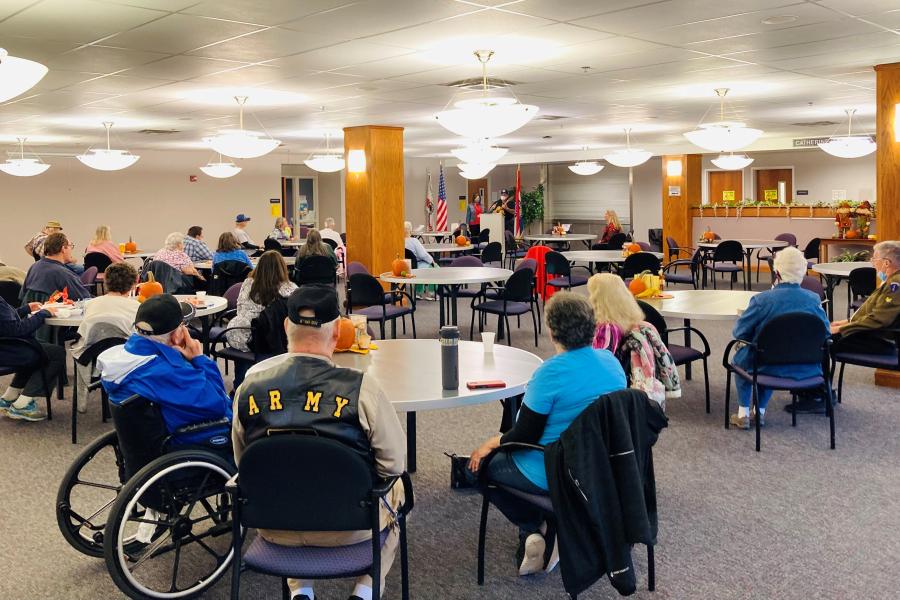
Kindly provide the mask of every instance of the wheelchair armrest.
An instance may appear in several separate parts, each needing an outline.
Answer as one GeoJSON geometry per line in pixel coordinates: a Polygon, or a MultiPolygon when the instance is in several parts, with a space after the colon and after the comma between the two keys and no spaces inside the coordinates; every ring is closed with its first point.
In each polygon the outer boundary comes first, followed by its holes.
{"type": "Polygon", "coordinates": [[[239,487],[239,483],[238,481],[239,475],[236,471],[233,476],[227,480],[224,486],[226,491],[232,494],[237,494],[239,487]]]}
{"type": "Polygon", "coordinates": [[[723,353],[723,367],[730,370],[729,356],[734,346],[739,343],[746,345],[755,349],[757,345],[753,342],[737,338],[730,341],[727,345],[723,353]]]}
{"type": "Polygon", "coordinates": [[[227,417],[223,417],[213,421],[205,421],[180,427],[173,431],[171,435],[175,436],[190,433],[194,433],[231,424],[231,422],[227,417]]]}

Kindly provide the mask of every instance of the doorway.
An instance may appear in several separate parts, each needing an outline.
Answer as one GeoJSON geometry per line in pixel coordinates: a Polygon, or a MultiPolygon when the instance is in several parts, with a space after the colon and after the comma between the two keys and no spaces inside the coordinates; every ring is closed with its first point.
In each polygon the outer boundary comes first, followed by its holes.
{"type": "Polygon", "coordinates": [[[761,201],[776,202],[780,204],[788,204],[792,202],[793,190],[793,168],[771,168],[769,169],[754,169],[755,180],[754,191],[755,191],[754,200],[761,201]]]}
{"type": "Polygon", "coordinates": [[[724,204],[743,200],[743,172],[739,170],[733,171],[708,171],[708,189],[709,193],[708,198],[709,204],[724,204]]]}

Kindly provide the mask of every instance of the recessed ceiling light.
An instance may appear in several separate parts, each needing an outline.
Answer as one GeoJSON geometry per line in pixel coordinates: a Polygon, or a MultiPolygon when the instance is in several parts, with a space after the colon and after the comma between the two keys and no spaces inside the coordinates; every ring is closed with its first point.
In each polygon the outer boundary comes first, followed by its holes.
{"type": "Polygon", "coordinates": [[[791,23],[796,21],[800,18],[796,15],[785,14],[787,15],[775,15],[764,19],[760,22],[765,25],[781,25],[791,23]]]}

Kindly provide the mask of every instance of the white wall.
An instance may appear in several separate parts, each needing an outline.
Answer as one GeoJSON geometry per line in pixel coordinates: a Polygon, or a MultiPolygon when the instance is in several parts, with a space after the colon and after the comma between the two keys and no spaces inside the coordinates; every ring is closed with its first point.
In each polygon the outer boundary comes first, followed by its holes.
{"type": "MultiPolygon", "coordinates": [[[[430,170],[432,178],[432,198],[436,207],[438,193],[440,160],[423,158],[405,158],[404,165],[405,220],[411,221],[414,227],[424,224],[425,220],[424,208],[426,193],[427,170],[430,170]]],[[[467,189],[466,180],[460,176],[457,167],[449,167],[444,165],[444,173],[448,206],[448,224],[461,222],[465,215],[465,211],[459,211],[458,195],[466,195],[467,189]]],[[[432,214],[432,223],[436,221],[436,214],[432,214]]]]}

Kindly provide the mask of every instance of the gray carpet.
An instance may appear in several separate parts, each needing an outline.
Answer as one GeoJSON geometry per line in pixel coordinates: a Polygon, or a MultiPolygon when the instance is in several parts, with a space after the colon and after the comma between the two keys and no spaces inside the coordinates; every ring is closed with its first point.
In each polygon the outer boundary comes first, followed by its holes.
{"type": "MultiPolygon", "coordinates": [[[[668,402],[669,424],[654,451],[661,525],[657,550],[657,593],[646,592],[646,556],[642,548],[635,551],[640,598],[764,598],[795,599],[896,598],[895,567],[900,551],[900,437],[900,411],[898,390],[875,387],[869,370],[848,367],[844,402],[837,410],[837,450],[828,450],[827,421],[823,416],[802,416],[795,430],[781,407],[788,399],[777,394],[772,402],[761,455],[753,452],[752,433],[723,429],[724,374],[720,356],[730,334],[731,323],[694,321],[710,339],[714,354],[711,367],[713,413],[704,414],[702,377],[685,383],[684,398],[668,402]]],[[[480,499],[475,494],[450,491],[446,450],[465,454],[495,431],[500,418],[499,404],[419,414],[419,472],[413,476],[417,505],[410,522],[411,595],[415,600],[437,598],[564,598],[559,574],[518,578],[514,572],[515,530],[497,512],[492,510],[488,536],[489,565],[484,587],[475,584],[475,555],[480,499]]],[[[5,458],[0,479],[0,533],[5,561],[0,597],[13,599],[50,598],[82,599],[120,597],[102,562],[71,550],[58,532],[54,515],[55,494],[62,474],[85,443],[110,428],[100,423],[97,401],[80,420],[80,445],[69,444],[70,389],[65,400],[55,402],[56,419],[35,425],[0,418],[0,451],[5,458]]],[[[242,598],[276,598],[280,594],[278,580],[249,573],[243,578],[242,598]]],[[[416,314],[420,337],[436,336],[437,306],[423,301],[416,314]]],[[[343,599],[351,592],[350,581],[320,583],[317,598],[343,599]]],[[[598,599],[618,596],[604,579],[581,597],[598,599]]],[[[530,320],[513,337],[516,346],[533,351],[530,320]]],[[[399,598],[399,563],[389,575],[385,598],[399,598]]],[[[228,579],[219,582],[206,597],[227,598],[228,579]]],[[[545,336],[536,352],[546,358],[553,350],[545,336]]],[[[836,314],[842,314],[844,292],[839,290],[836,314]]],[[[460,321],[468,325],[469,309],[460,310],[460,321]]]]}

